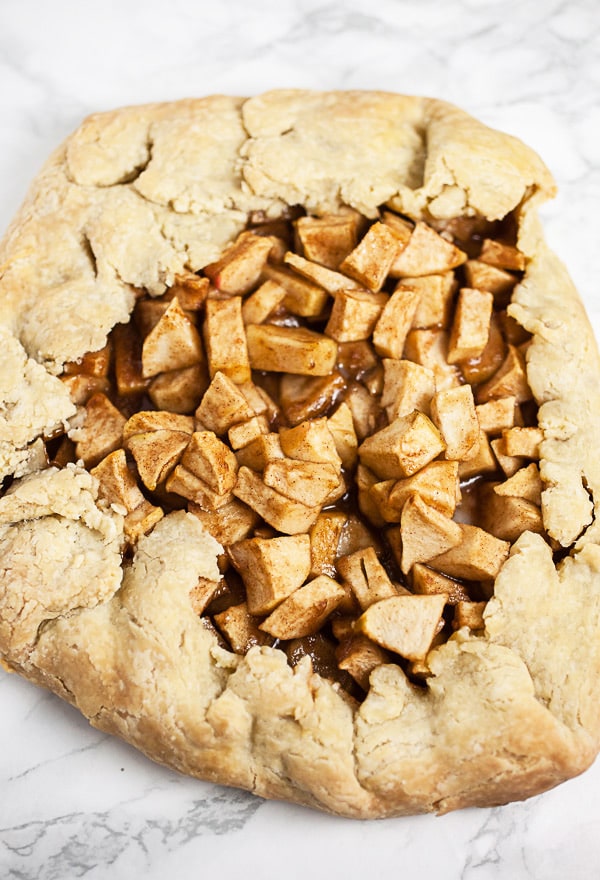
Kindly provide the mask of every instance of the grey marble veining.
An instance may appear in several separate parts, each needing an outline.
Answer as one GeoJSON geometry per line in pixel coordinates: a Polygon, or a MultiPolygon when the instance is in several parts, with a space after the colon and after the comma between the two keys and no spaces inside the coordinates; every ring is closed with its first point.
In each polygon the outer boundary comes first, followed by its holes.
{"type": "MultiPolygon", "coordinates": [[[[372,88],[437,96],[453,101],[489,123],[519,136],[539,151],[559,182],[559,196],[542,210],[548,239],[568,266],[600,336],[600,222],[600,7],[597,0],[400,0],[325,2],[317,0],[229,0],[221,3],[187,0],[87,3],[76,0],[4,0],[0,5],[0,227],[5,228],[25,193],[28,183],[52,149],[91,111],[131,103],[211,93],[252,94],[271,87],[372,88]]],[[[378,822],[350,822],[184,778],[153,764],[123,744],[90,728],[71,708],[16,677],[0,672],[0,880],[55,880],[121,878],[270,877],[388,876],[443,878],[447,880],[579,880],[600,876],[600,765],[546,795],[502,808],[378,822]]]]}
{"type": "Polygon", "coordinates": [[[86,810],[68,813],[0,829],[8,875],[29,880],[62,880],[66,877],[84,877],[93,872],[100,878],[122,868],[142,874],[150,870],[156,857],[161,858],[209,835],[218,837],[240,831],[260,807],[261,801],[244,792],[234,792],[213,788],[204,796],[178,804],[178,810],[171,815],[158,801],[151,810],[148,795],[141,801],[129,802],[101,811],[86,810]]]}

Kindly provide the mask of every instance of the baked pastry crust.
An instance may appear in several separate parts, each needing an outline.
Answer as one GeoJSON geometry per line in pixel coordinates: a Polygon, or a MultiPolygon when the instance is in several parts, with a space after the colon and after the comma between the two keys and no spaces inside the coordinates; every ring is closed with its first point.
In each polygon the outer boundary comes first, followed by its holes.
{"type": "Polygon", "coordinates": [[[600,492],[600,462],[595,447],[600,428],[599,359],[587,318],[565,269],[545,245],[535,209],[555,191],[551,176],[538,157],[518,140],[487,128],[456,108],[440,101],[382,93],[277,91],[247,100],[220,96],[124,109],[91,117],[50,157],[0,246],[0,476],[16,477],[0,503],[0,653],[6,665],[69,700],[100,729],[119,735],[156,760],[191,775],[353,817],[377,817],[496,804],[533,795],[585,770],[600,749],[600,535],[594,511],[600,492]],[[127,321],[139,286],[160,295],[179,272],[206,266],[243,228],[250,210],[276,217],[293,203],[319,214],[348,204],[372,218],[383,203],[409,216],[447,218],[476,212],[491,220],[517,212],[519,249],[529,258],[523,282],[517,285],[509,311],[533,336],[526,368],[544,435],[540,465],[544,524],[551,539],[573,551],[555,566],[550,547],[540,536],[527,532],[516,542],[495,583],[482,633],[460,632],[430,654],[427,687],[417,688],[392,664],[374,670],[367,699],[357,708],[304,660],[292,669],[281,651],[257,646],[242,658],[223,649],[193,611],[188,594],[200,576],[217,579],[217,544],[190,514],[173,511],[139,542],[132,563],[122,567],[123,519],[97,504],[98,482],[79,466],[40,469],[40,437],[65,426],[76,410],[57,376],[63,365],[101,347],[114,324],[127,321]]]}

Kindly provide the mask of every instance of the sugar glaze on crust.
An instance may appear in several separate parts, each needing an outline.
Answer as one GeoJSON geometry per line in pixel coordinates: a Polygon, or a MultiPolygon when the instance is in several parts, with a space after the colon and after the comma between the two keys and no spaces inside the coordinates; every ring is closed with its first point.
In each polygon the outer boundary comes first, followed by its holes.
{"type": "Polygon", "coordinates": [[[550,175],[536,155],[517,140],[489,129],[456,108],[438,101],[382,93],[277,91],[246,100],[221,96],[130,108],[92,116],[50,157],[0,246],[0,476],[14,479],[0,501],[0,655],[8,666],[72,702],[99,728],[121,736],[154,759],[185,773],[352,817],[380,817],[502,803],[536,794],[586,769],[600,748],[600,549],[595,507],[600,487],[598,455],[600,366],[592,332],[566,271],[544,243],[535,208],[555,190],[550,175]],[[383,203],[413,218],[481,214],[493,221],[515,210],[519,221],[518,246],[529,259],[524,278],[515,291],[509,311],[533,337],[526,367],[544,435],[541,462],[543,524],[556,543],[573,550],[555,567],[550,548],[541,537],[527,532],[515,544],[496,581],[483,634],[459,632],[430,655],[427,687],[417,688],[392,664],[373,672],[369,693],[358,709],[304,660],[292,669],[280,650],[255,647],[243,658],[221,648],[192,610],[188,593],[200,577],[216,579],[218,546],[189,513],[171,512],[138,545],[133,559],[122,564],[123,524],[121,515],[98,504],[95,478],[79,467],[40,469],[39,440],[66,425],[76,411],[57,375],[64,364],[101,347],[114,324],[128,320],[138,287],[160,295],[181,270],[198,271],[243,229],[250,210],[275,217],[295,203],[318,215],[348,205],[373,218],[383,203]]]}

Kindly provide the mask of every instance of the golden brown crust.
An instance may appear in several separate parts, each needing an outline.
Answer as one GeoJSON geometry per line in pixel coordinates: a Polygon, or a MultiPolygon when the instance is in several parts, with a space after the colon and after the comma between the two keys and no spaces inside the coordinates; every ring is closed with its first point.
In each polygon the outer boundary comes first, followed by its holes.
{"type": "Polygon", "coordinates": [[[600,465],[594,453],[599,421],[598,356],[591,331],[567,273],[543,243],[535,211],[538,200],[553,193],[552,179],[538,157],[516,139],[490,130],[456,108],[438,101],[379,93],[318,93],[285,90],[250,99],[218,97],[120,110],[90,118],[46,164],[1,246],[0,475],[34,473],[17,480],[0,501],[0,654],[12,667],[71,701],[98,727],[124,737],[153,758],[190,774],[359,818],[500,803],[539,792],[588,767],[600,745],[599,682],[600,550],[594,509],[600,490],[600,465]],[[417,688],[392,664],[373,672],[369,694],[359,709],[303,661],[292,670],[279,650],[255,647],[243,659],[223,650],[193,611],[188,593],[200,577],[217,579],[217,546],[191,514],[170,513],[139,543],[133,560],[121,567],[122,516],[98,505],[96,481],[79,468],[38,470],[30,445],[72,417],[74,409],[56,374],[64,362],[101,347],[113,324],[128,319],[137,286],[159,294],[183,268],[197,270],[215,258],[255,209],[274,215],[294,202],[318,213],[350,205],[373,217],[382,202],[413,217],[446,217],[477,212],[493,220],[518,209],[520,247],[529,259],[524,281],[516,289],[510,311],[534,337],[528,352],[528,378],[540,408],[544,518],[548,533],[564,547],[576,541],[575,552],[556,567],[547,543],[529,532],[517,541],[496,582],[483,634],[460,632],[430,654],[427,687],[417,688]]]}

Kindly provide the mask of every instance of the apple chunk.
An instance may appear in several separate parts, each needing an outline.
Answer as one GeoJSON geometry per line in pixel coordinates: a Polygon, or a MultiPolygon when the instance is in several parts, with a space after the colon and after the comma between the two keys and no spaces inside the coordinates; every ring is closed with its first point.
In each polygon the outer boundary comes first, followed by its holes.
{"type": "Polygon", "coordinates": [[[249,324],[246,329],[249,358],[252,369],[315,376],[324,376],[330,374],[334,368],[337,354],[337,344],[333,339],[305,328],[283,327],[272,325],[259,325],[249,324]]]}
{"type": "Polygon", "coordinates": [[[325,575],[321,575],[294,592],[278,606],[260,626],[260,629],[279,639],[287,639],[300,638],[317,632],[329,616],[344,599],[346,595],[344,589],[333,579],[325,575]]]}
{"type": "Polygon", "coordinates": [[[202,362],[204,357],[201,340],[197,329],[184,313],[175,296],[158,322],[145,339],[142,348],[142,371],[145,378],[153,377],[163,372],[188,367],[202,362]]]}
{"type": "Polygon", "coordinates": [[[416,411],[406,416],[399,417],[386,427],[368,437],[359,448],[360,461],[383,479],[409,477],[438,456],[445,448],[445,444],[439,431],[429,418],[422,413],[416,411]]]}
{"type": "Polygon", "coordinates": [[[308,535],[278,537],[269,539],[254,538],[241,541],[229,549],[229,555],[244,581],[247,593],[248,609],[252,615],[267,615],[283,600],[301,586],[309,575],[311,564],[311,544],[308,535]]]}
{"type": "Polygon", "coordinates": [[[357,621],[355,628],[380,646],[396,653],[410,660],[423,660],[429,651],[439,626],[446,601],[446,596],[442,594],[430,595],[406,595],[387,598],[370,606],[357,621]]]}

